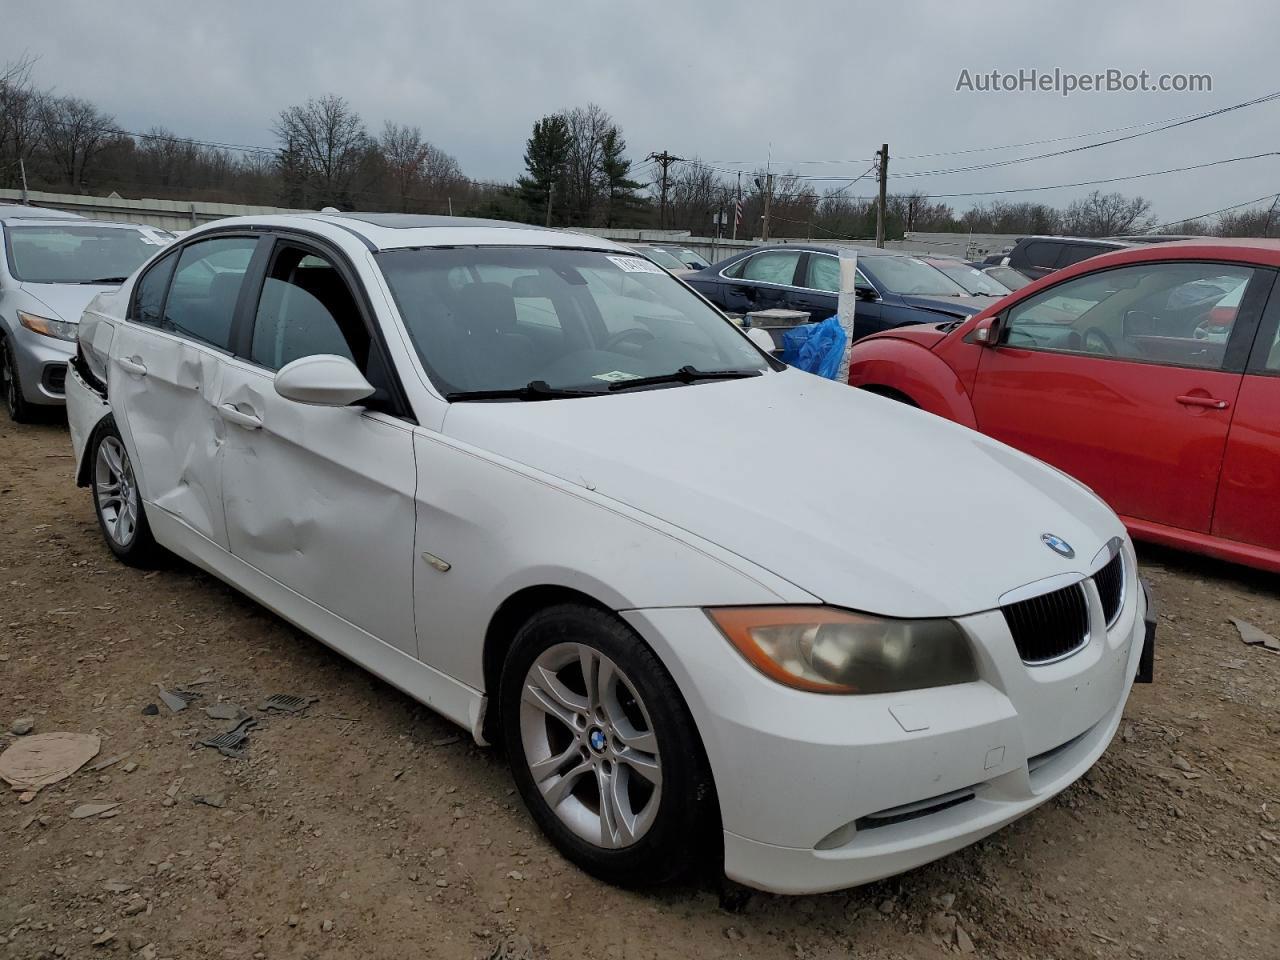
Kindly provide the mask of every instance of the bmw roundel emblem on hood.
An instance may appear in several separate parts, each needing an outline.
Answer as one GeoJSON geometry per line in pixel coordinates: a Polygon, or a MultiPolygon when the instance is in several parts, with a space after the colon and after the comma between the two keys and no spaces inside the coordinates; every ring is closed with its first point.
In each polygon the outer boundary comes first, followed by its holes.
{"type": "Polygon", "coordinates": [[[1074,558],[1075,552],[1071,545],[1063,539],[1052,533],[1043,533],[1040,538],[1043,543],[1056,553],[1068,559],[1074,558]]]}

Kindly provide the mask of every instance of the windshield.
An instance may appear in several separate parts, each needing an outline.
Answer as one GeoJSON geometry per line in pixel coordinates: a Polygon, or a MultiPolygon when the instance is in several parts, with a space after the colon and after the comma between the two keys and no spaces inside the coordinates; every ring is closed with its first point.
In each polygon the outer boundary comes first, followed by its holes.
{"type": "Polygon", "coordinates": [[[669,270],[685,270],[689,268],[684,263],[668,252],[660,248],[652,247],[639,248],[639,251],[661,266],[669,270]]]}
{"type": "Polygon", "coordinates": [[[710,265],[706,259],[700,256],[692,250],[687,248],[681,248],[677,253],[678,258],[685,264],[694,269],[704,269],[710,265]]]}
{"type": "Polygon", "coordinates": [[[125,227],[50,224],[37,226],[5,226],[10,273],[19,281],[41,283],[64,283],[121,282],[169,240],[163,231],[125,227]]]}
{"type": "Polygon", "coordinates": [[[900,295],[957,296],[968,296],[966,290],[939,270],[920,259],[903,256],[871,256],[862,258],[860,264],[872,277],[878,287],[900,295]]]}
{"type": "Polygon", "coordinates": [[[753,374],[771,369],[768,359],[726,319],[663,269],[636,255],[571,249],[506,247],[408,248],[376,255],[420,359],[433,381],[446,394],[520,389],[537,382],[549,388],[602,392],[634,380],[671,375],[687,367],[702,371],[748,371],[753,374]]]}
{"type": "Polygon", "coordinates": [[[993,277],[1011,290],[1017,290],[1028,285],[1031,280],[1013,268],[1005,266],[988,267],[984,272],[993,277]]]}
{"type": "Polygon", "coordinates": [[[961,262],[932,261],[931,264],[962,286],[969,294],[1002,297],[1011,292],[1009,288],[981,271],[961,262]]]}

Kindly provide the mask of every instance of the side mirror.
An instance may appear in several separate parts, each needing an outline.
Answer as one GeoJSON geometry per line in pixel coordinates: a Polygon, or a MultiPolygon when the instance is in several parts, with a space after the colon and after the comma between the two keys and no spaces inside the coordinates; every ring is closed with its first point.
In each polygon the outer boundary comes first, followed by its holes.
{"type": "Polygon", "coordinates": [[[282,397],[303,404],[337,407],[347,406],[372,395],[375,391],[351,360],[339,356],[322,354],[299,358],[291,362],[278,371],[274,379],[275,391],[282,397]]]}
{"type": "Polygon", "coordinates": [[[858,300],[865,301],[874,301],[879,299],[875,289],[869,286],[855,286],[855,295],[858,300]]]}
{"type": "Polygon", "coordinates": [[[972,341],[988,347],[994,347],[999,344],[1001,333],[1001,319],[998,315],[980,322],[973,330],[970,336],[972,341]]]}

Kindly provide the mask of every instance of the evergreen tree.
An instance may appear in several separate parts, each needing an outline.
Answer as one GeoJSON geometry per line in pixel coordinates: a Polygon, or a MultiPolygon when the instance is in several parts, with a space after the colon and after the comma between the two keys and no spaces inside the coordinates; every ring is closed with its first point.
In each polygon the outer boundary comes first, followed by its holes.
{"type": "Polygon", "coordinates": [[[602,138],[601,149],[601,170],[606,186],[607,203],[605,225],[609,227],[630,225],[629,221],[634,221],[643,204],[635,191],[641,187],[640,183],[630,179],[631,161],[625,157],[626,142],[617,126],[610,126],[602,138]]]}
{"type": "Polygon", "coordinates": [[[547,222],[547,208],[550,201],[553,219],[563,223],[564,217],[556,217],[554,192],[558,190],[563,197],[562,185],[565,166],[569,156],[571,143],[568,123],[562,115],[552,114],[534,123],[531,135],[527,141],[524,157],[527,176],[519,178],[520,196],[538,224],[547,222]]]}

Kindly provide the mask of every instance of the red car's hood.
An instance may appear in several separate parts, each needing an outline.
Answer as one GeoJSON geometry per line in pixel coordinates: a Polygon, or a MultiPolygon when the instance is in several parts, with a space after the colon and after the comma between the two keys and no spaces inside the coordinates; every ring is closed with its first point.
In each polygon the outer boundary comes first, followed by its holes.
{"type": "Polygon", "coordinates": [[[931,350],[945,337],[952,327],[952,321],[941,323],[913,324],[893,328],[873,334],[863,338],[859,342],[882,339],[896,339],[912,341],[931,350]]]}

